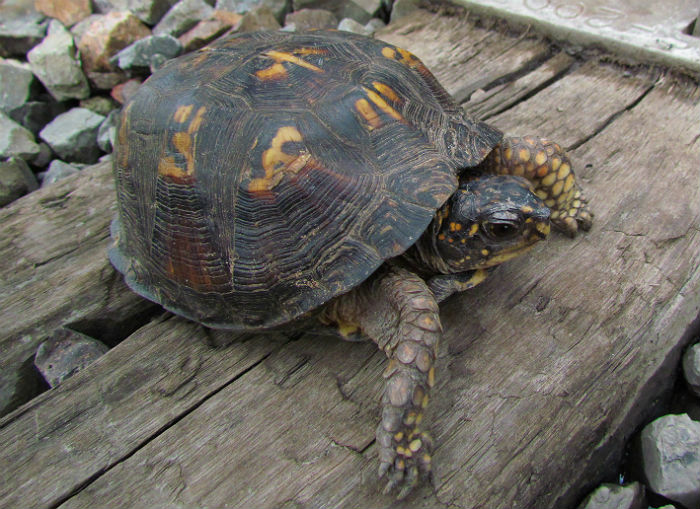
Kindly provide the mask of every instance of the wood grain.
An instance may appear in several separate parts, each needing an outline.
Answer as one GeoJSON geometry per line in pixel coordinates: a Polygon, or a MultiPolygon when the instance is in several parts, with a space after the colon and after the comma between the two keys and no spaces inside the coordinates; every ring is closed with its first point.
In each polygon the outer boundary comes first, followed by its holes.
{"type": "MultiPolygon", "coordinates": [[[[572,159],[590,197],[596,220],[593,230],[573,241],[557,234],[526,257],[503,265],[482,286],[447,301],[441,310],[445,332],[431,413],[436,481],[417,490],[401,507],[518,508],[572,508],[589,486],[601,479],[600,464],[613,465],[627,436],[639,425],[652,400],[672,384],[678,356],[700,310],[700,124],[700,94],[696,85],[666,77],[658,81],[592,60],[574,64],[566,59],[528,79],[522,62],[548,57],[538,49],[536,55],[502,65],[497,75],[510,76],[520,85],[498,90],[504,104],[516,104],[494,115],[491,121],[505,131],[548,135],[573,149],[572,159]]],[[[0,449],[0,506],[14,506],[30,500],[35,507],[155,506],[160,507],[391,507],[394,499],[380,494],[373,440],[384,359],[371,344],[345,343],[308,334],[295,341],[257,337],[216,350],[204,346],[212,334],[177,317],[143,326],[91,367],[0,420],[0,441],[11,446],[0,449]]],[[[402,44],[418,55],[444,50],[437,40],[469,45],[469,23],[419,13],[389,27],[380,37],[406,37],[402,44]]],[[[431,65],[438,78],[477,75],[466,60],[454,66],[437,58],[431,65]]],[[[471,41],[477,46],[485,40],[526,53],[532,42],[493,32],[471,41]]],[[[90,206],[87,202],[70,205],[78,218],[90,206]]],[[[500,111],[496,101],[488,111],[500,111]]]]}

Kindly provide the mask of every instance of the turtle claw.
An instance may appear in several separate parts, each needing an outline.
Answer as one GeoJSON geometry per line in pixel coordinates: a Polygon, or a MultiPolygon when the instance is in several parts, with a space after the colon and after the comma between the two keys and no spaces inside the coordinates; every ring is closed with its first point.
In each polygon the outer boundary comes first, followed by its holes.
{"type": "Polygon", "coordinates": [[[381,451],[380,455],[387,457],[387,453],[394,456],[393,462],[381,461],[379,468],[379,478],[387,477],[388,479],[383,491],[386,496],[397,490],[396,500],[401,500],[407,497],[418,483],[419,478],[429,479],[432,484],[431,457],[432,441],[427,433],[413,429],[410,434],[414,438],[407,444],[405,440],[394,441],[392,451],[381,451]]]}
{"type": "Polygon", "coordinates": [[[564,208],[560,210],[556,210],[552,212],[551,220],[555,227],[571,238],[575,237],[580,230],[587,231],[591,228],[594,215],[590,210],[586,199],[578,190],[575,196],[572,200],[568,209],[564,208]]]}

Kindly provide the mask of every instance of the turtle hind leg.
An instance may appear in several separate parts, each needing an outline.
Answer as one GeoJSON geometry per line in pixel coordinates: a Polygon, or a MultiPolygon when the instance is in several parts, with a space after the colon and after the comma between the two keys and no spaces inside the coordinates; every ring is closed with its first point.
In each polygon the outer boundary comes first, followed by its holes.
{"type": "Polygon", "coordinates": [[[559,145],[547,139],[527,136],[523,137],[505,137],[488,157],[486,163],[494,173],[515,175],[525,177],[533,183],[536,193],[551,210],[551,221],[559,229],[571,237],[575,236],[579,229],[589,230],[592,224],[593,215],[588,206],[587,201],[575,177],[569,157],[559,145]]]}

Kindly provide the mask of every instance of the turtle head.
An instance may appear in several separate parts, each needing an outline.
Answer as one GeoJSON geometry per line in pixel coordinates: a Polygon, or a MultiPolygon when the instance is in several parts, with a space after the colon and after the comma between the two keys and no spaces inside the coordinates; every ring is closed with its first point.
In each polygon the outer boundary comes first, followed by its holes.
{"type": "Polygon", "coordinates": [[[453,273],[492,267],[519,255],[547,236],[550,230],[549,218],[550,211],[539,197],[535,195],[529,181],[521,177],[509,175],[482,175],[460,180],[459,188],[438,213],[437,227],[434,231],[434,252],[453,273]]]}

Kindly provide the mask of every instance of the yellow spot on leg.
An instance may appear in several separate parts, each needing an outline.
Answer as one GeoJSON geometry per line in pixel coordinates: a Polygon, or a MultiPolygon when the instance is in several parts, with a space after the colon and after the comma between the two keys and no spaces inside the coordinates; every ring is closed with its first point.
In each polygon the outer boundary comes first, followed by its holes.
{"type": "Polygon", "coordinates": [[[529,150],[525,148],[521,148],[518,153],[519,159],[524,163],[529,161],[530,159],[530,152],[529,150]]]}
{"type": "Polygon", "coordinates": [[[547,160],[547,156],[545,152],[544,151],[540,151],[536,154],[535,159],[535,161],[536,165],[540,166],[544,164],[547,160]]]}

